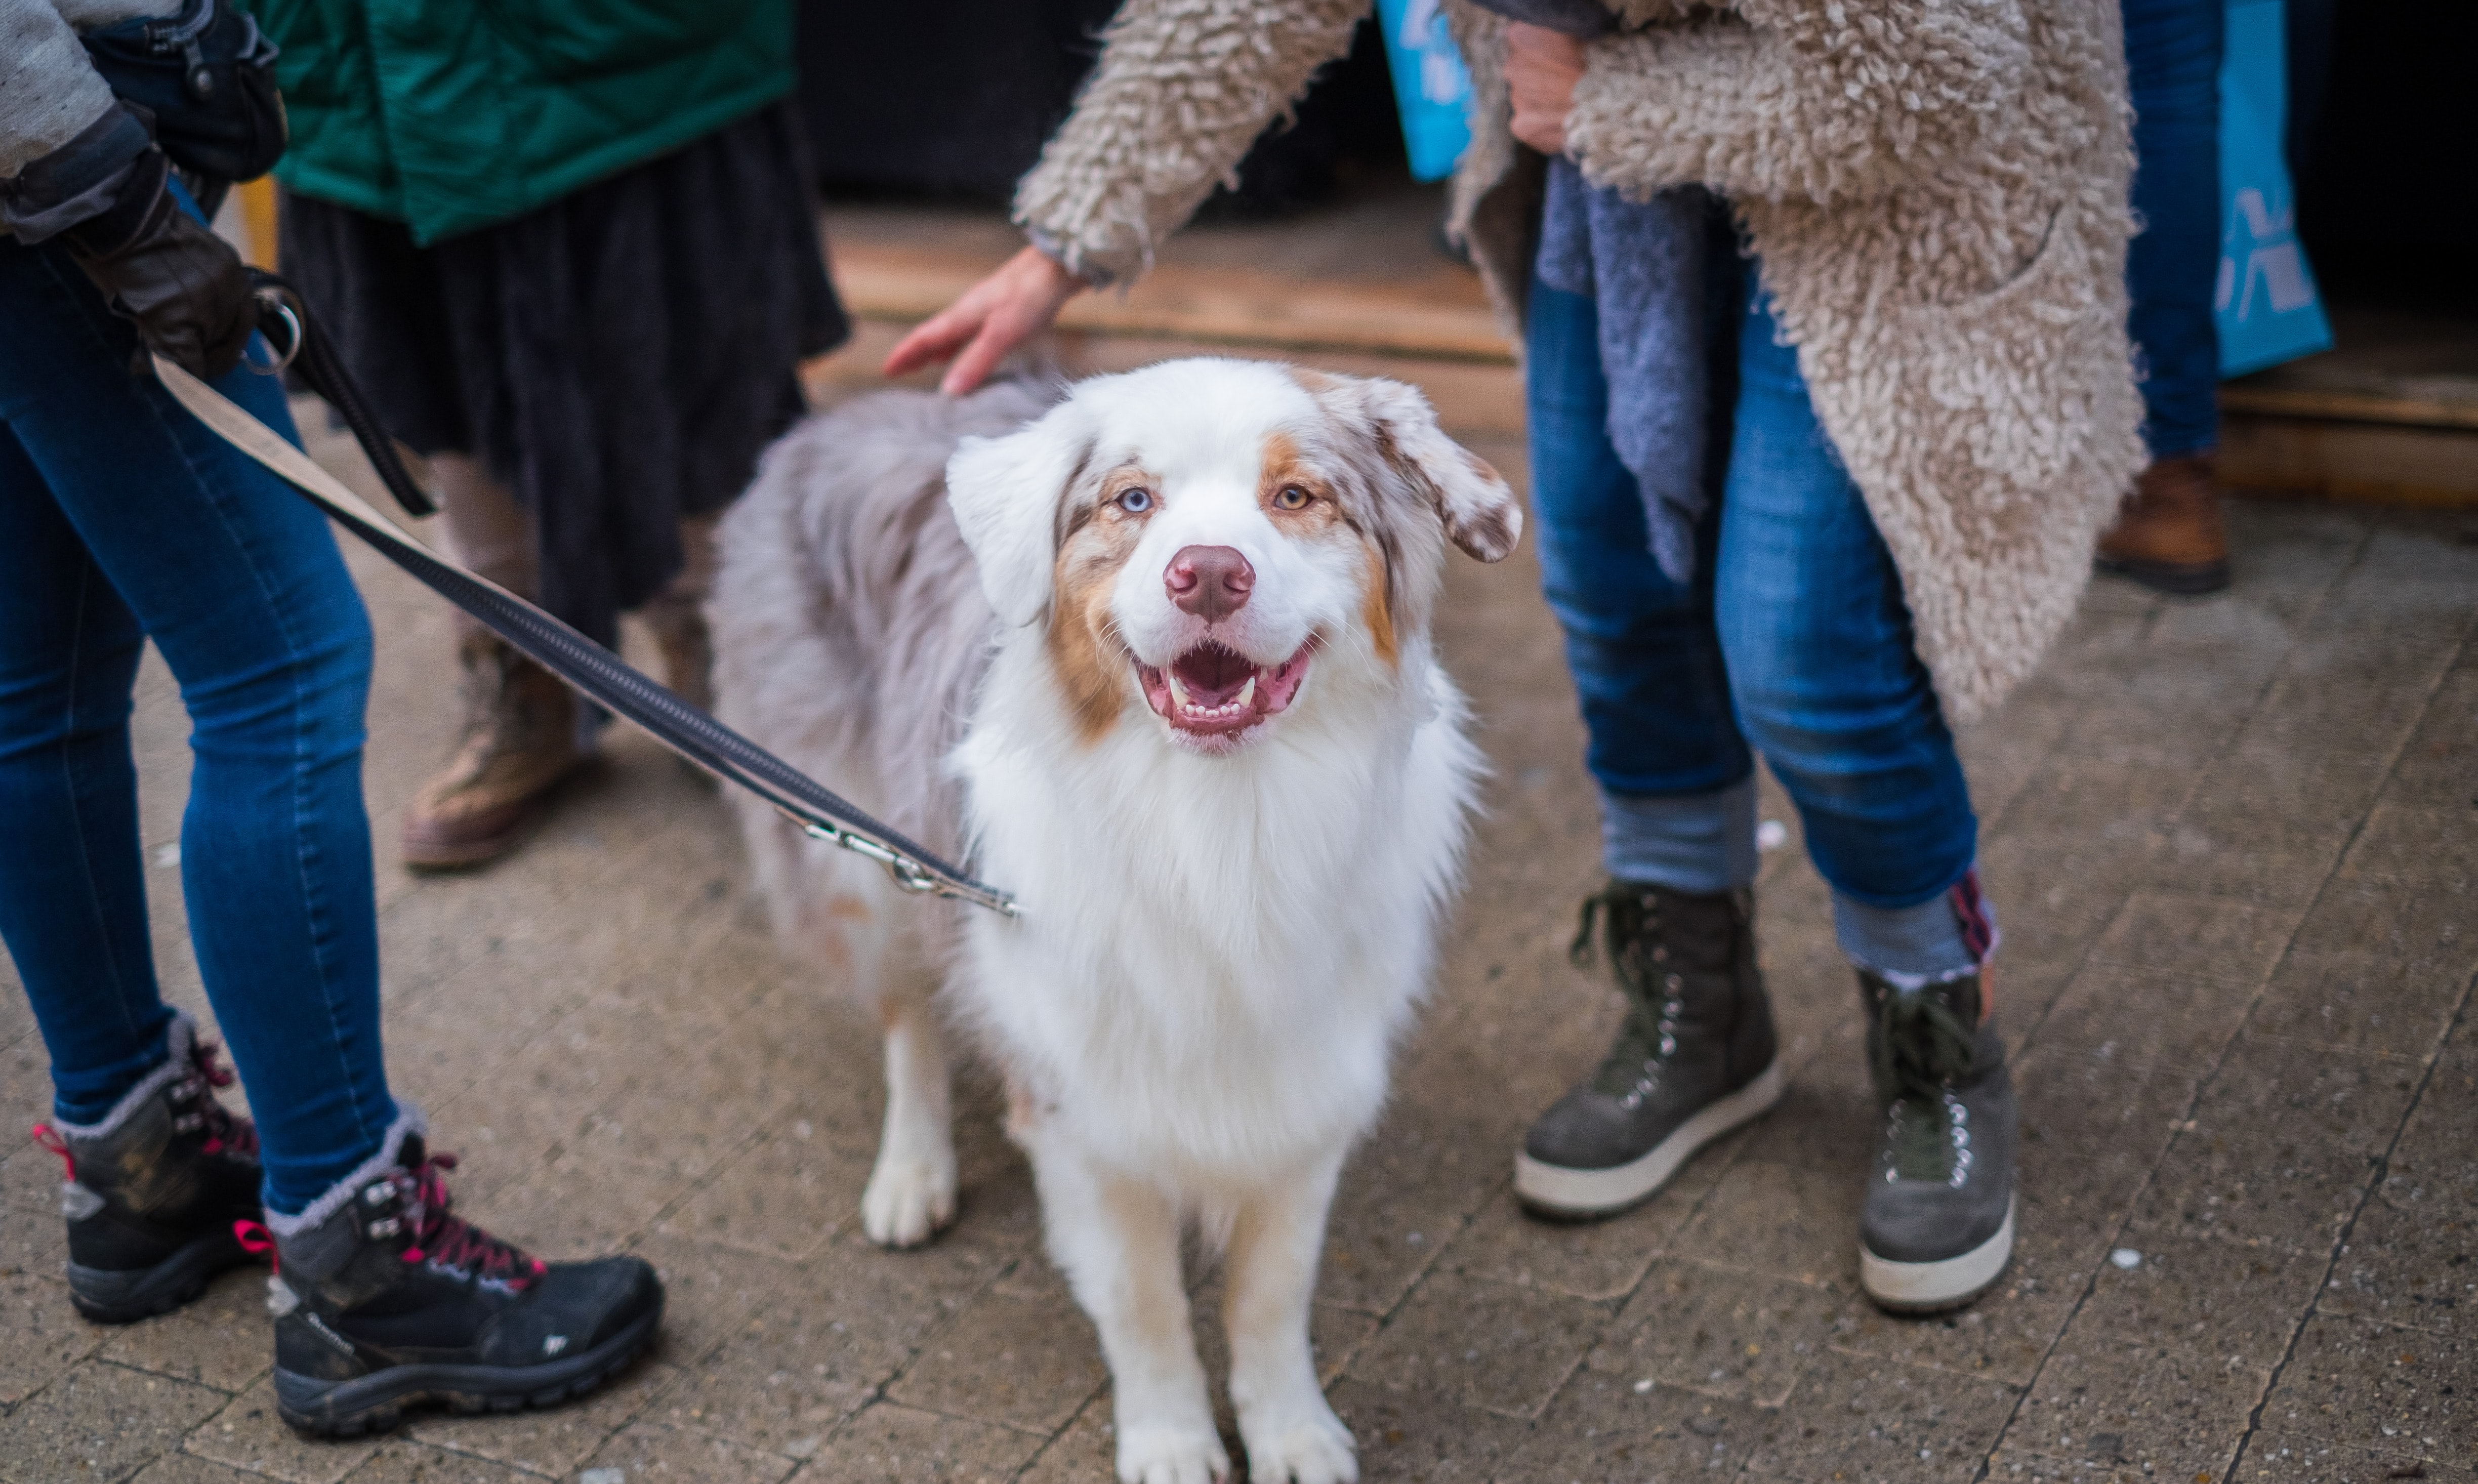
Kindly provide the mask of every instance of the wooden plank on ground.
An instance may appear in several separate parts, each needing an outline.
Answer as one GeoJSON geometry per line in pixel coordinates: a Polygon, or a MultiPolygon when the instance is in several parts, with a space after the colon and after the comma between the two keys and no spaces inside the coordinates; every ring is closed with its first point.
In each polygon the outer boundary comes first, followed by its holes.
{"type": "Polygon", "coordinates": [[[2217,466],[2221,482],[2232,489],[2383,504],[2478,509],[2478,429],[2436,428],[2232,415],[2223,417],[2217,466]]]}
{"type": "MultiPolygon", "coordinates": [[[[1447,296],[1436,290],[1443,274],[1422,271],[1398,282],[1322,281],[1231,267],[1164,264],[1125,294],[1102,290],[1072,300],[1058,323],[1066,330],[1302,352],[1327,351],[1511,365],[1512,353],[1492,314],[1470,289],[1447,296]]],[[[857,317],[909,323],[935,314],[996,264],[977,256],[860,242],[838,243],[834,256],[836,277],[847,305],[857,317]]]]}

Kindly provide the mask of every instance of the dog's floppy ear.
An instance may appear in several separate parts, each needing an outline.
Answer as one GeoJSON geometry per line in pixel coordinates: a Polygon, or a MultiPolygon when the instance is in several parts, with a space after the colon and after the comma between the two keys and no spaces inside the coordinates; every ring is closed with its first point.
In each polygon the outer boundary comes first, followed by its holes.
{"type": "Polygon", "coordinates": [[[947,465],[948,499],[966,543],[975,559],[984,594],[1003,623],[1016,628],[1038,619],[1050,599],[1059,504],[1066,489],[1081,468],[1092,442],[1085,415],[1073,404],[1065,402],[1015,433],[997,438],[964,437],[947,465]]]}
{"type": "Polygon", "coordinates": [[[1444,434],[1427,398],[1413,387],[1382,378],[1365,381],[1365,407],[1384,457],[1433,506],[1450,539],[1466,553],[1486,564],[1501,561],[1516,547],[1523,527],[1523,512],[1507,485],[1493,467],[1444,434]]]}

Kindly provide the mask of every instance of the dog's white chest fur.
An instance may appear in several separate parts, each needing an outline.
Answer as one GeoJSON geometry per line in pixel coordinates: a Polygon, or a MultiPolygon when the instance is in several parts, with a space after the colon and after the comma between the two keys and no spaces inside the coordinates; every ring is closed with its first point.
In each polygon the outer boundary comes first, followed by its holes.
{"type": "Polygon", "coordinates": [[[1422,654],[1423,691],[1317,725],[1297,725],[1239,757],[1204,758],[1165,750],[1134,735],[1084,749],[1051,747],[1048,725],[1009,726],[1010,712],[1044,704],[1038,657],[1001,652],[957,762],[977,860],[993,877],[1014,883],[1026,911],[1021,920],[977,916],[968,926],[968,971],[953,981],[1044,1119],[1059,1119],[1095,1154],[1130,1168],[1175,1170],[1200,1192],[1263,1178],[1368,1127],[1383,1099],[1389,1048],[1427,984],[1436,917],[1454,881],[1478,758],[1462,736],[1462,702],[1422,654]]]}

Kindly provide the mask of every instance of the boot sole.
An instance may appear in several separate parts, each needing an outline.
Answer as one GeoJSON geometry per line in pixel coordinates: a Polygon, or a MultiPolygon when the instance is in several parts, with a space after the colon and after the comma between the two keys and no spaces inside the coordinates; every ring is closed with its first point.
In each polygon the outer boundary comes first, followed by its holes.
{"type": "Polygon", "coordinates": [[[2095,560],[2095,566],[2104,573],[2119,576],[2159,591],[2181,596],[2200,596],[2223,591],[2232,585],[2231,566],[2225,559],[2202,564],[2178,564],[2137,559],[2115,559],[2101,557],[2095,560]]]}
{"type": "Polygon", "coordinates": [[[1922,1263],[1902,1263],[1881,1258],[1861,1245],[1861,1282],[1869,1297],[1882,1308],[1900,1314],[1929,1314],[1960,1307],[1977,1298],[1997,1281],[2010,1262],[2015,1239],[2015,1200],[2009,1198],[2008,1214],[1998,1231],[1979,1246],[1951,1258],[1922,1263]]]}
{"type": "Polygon", "coordinates": [[[342,1381],[326,1381],[278,1369],[272,1374],[279,1415],[292,1429],[314,1438],[340,1439],[389,1431],[399,1425],[408,1408],[426,1400],[461,1414],[506,1413],[555,1406],[594,1392],[617,1376],[648,1348],[663,1315],[660,1304],[603,1344],[565,1360],[515,1367],[406,1364],[342,1381]]]}
{"type": "Polygon", "coordinates": [[[593,761],[581,759],[560,776],[521,801],[521,808],[507,824],[483,836],[460,839],[417,839],[408,834],[399,842],[399,859],[408,870],[417,874],[450,875],[477,871],[518,851],[545,823],[563,794],[593,761]]]}
{"type": "Polygon", "coordinates": [[[1550,1165],[1519,1151],[1516,1157],[1515,1194],[1520,1203],[1535,1213],[1555,1218],[1573,1219],[1607,1216],[1631,1207],[1656,1195],[1697,1151],[1733,1129],[1767,1113],[1783,1094],[1785,1080],[1777,1058],[1744,1087],[1705,1106],[1650,1151],[1624,1165],[1595,1170],[1550,1165]]]}
{"type": "Polygon", "coordinates": [[[509,824],[485,836],[447,841],[404,839],[400,843],[400,861],[407,869],[417,874],[452,874],[473,871],[493,864],[521,848],[547,818],[564,779],[527,799],[523,808],[509,824]]]}
{"type": "Polygon", "coordinates": [[[163,1262],[142,1270],[117,1270],[88,1268],[72,1263],[64,1265],[73,1306],[88,1321],[108,1324],[126,1324],[173,1311],[196,1299],[216,1275],[254,1261],[230,1231],[217,1231],[196,1238],[163,1262]]]}

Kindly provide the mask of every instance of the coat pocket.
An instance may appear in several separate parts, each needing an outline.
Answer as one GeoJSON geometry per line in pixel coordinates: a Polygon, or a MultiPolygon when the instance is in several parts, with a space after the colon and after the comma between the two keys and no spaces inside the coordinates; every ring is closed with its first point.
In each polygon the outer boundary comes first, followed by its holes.
{"type": "Polygon", "coordinates": [[[2111,380],[2124,381],[2132,374],[2124,330],[2123,254],[2098,250],[2073,205],[2058,208],[2036,250],[2017,272],[1992,289],[1954,303],[1910,305],[1896,315],[1901,341],[1914,347],[1916,372],[1929,402],[1953,415],[1938,419],[1945,458],[1963,457],[1985,481],[1984,497],[1997,507],[2050,490],[2094,435],[2097,421],[2118,400],[2108,395],[2111,380]]]}

